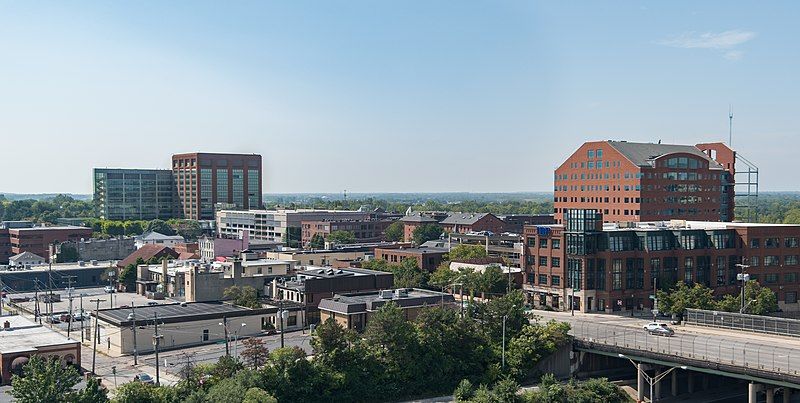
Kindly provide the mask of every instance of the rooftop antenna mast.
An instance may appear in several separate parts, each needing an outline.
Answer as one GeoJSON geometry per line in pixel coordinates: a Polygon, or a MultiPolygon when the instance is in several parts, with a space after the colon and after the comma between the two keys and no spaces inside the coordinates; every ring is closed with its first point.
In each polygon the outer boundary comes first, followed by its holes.
{"type": "Polygon", "coordinates": [[[732,147],[732,123],[734,116],[733,114],[731,105],[729,103],[729,146],[732,147]]]}

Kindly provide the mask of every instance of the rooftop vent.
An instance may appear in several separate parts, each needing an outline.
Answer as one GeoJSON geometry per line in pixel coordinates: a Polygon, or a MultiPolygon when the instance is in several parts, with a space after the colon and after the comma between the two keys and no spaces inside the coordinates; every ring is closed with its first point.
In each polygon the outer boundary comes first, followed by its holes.
{"type": "Polygon", "coordinates": [[[381,290],[379,294],[380,298],[383,299],[392,299],[394,294],[392,290],[381,290]]]}

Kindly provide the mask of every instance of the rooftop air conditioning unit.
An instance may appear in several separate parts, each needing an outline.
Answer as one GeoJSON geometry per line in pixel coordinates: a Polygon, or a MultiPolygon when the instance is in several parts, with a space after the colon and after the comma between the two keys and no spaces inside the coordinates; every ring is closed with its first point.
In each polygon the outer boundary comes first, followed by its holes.
{"type": "Polygon", "coordinates": [[[381,290],[379,295],[381,299],[389,299],[389,300],[393,298],[393,294],[394,294],[392,290],[381,290]]]}

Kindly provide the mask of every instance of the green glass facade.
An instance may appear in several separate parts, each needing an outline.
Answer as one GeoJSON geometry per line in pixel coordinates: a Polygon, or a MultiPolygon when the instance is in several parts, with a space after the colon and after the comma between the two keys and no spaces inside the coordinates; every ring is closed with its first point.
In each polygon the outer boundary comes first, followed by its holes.
{"type": "Polygon", "coordinates": [[[105,169],[95,168],[94,173],[94,204],[101,218],[112,220],[136,220],[169,219],[175,217],[177,201],[172,171],[166,170],[114,169],[105,169]]]}

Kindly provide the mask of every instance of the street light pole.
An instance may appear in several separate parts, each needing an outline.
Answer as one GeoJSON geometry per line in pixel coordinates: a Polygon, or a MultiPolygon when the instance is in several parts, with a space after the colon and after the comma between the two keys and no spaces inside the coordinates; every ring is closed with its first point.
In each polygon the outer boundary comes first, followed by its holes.
{"type": "Polygon", "coordinates": [[[156,376],[156,385],[160,385],[159,374],[160,376],[159,357],[159,351],[160,341],[164,336],[158,333],[158,323],[157,312],[154,312],[154,333],[152,337],[153,339],[153,343],[155,351],[156,376]]]}
{"type": "Polygon", "coordinates": [[[129,314],[128,319],[132,321],[132,326],[131,324],[133,336],[133,345],[134,365],[138,365],[138,361],[137,338],[137,332],[135,312],[134,305],[135,304],[131,303],[131,314],[129,314]]]}
{"type": "Polygon", "coordinates": [[[742,264],[740,263],[735,265],[740,268],[741,271],[737,278],[742,281],[741,292],[741,303],[740,314],[745,310],[745,289],[746,283],[749,279],[749,274],[744,273],[751,265],[742,264]]]}
{"type": "MultiPolygon", "coordinates": [[[[653,377],[650,377],[644,370],[640,369],[639,365],[634,362],[631,358],[623,354],[618,354],[619,357],[628,359],[634,366],[637,370],[637,373],[644,377],[648,383],[650,387],[650,402],[655,402],[656,398],[654,395],[654,386],[673,371],[678,368],[685,370],[687,370],[688,366],[674,366],[660,374],[653,377]]],[[[637,386],[638,389],[638,383],[637,386]]]]}

